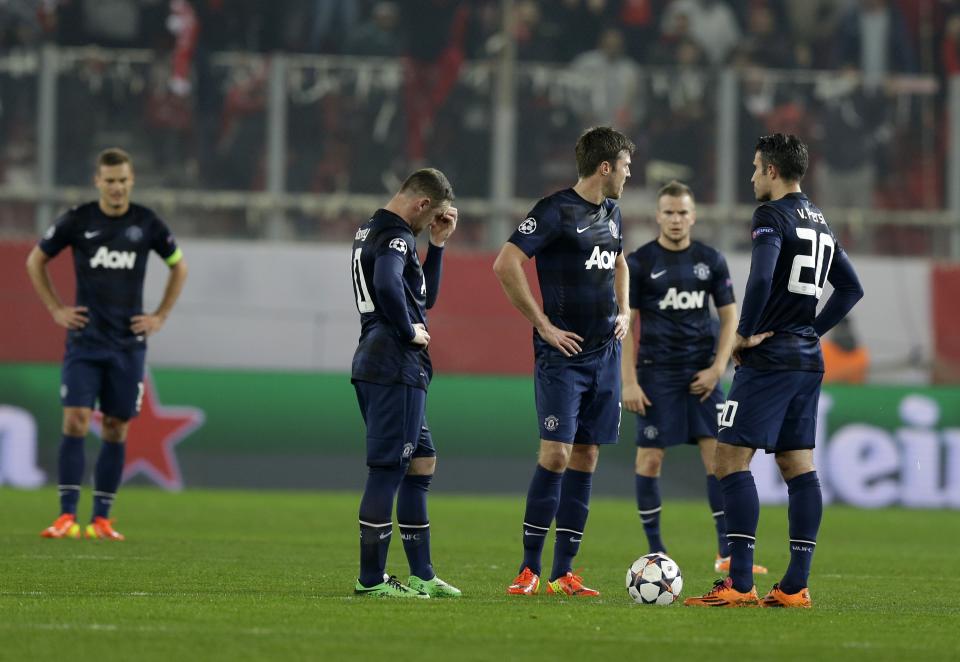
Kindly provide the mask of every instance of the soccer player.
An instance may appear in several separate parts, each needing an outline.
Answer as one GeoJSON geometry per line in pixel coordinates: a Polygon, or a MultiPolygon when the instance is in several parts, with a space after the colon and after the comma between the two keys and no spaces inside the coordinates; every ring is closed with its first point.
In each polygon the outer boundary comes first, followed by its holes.
{"type": "Polygon", "coordinates": [[[102,442],[94,473],[93,516],[84,533],[85,537],[123,541],[123,535],[113,529],[109,514],[122,478],[128,422],[140,411],[147,337],[161,329],[178,298],[187,276],[187,265],[168,227],[151,209],[129,202],[135,176],[130,155],[114,147],[98,154],[94,182],[99,191],[99,200],[76,207],[63,214],[28,255],[27,270],[34,288],[56,323],[68,329],[60,392],[63,409],[63,434],[59,451],[60,516],[41,535],[48,538],[80,538],[81,531],[75,517],[85,468],[84,443],[95,404],[102,413],[102,442]],[[53,288],[45,265],[68,246],[72,248],[76,282],[76,306],[65,306],[53,288]],[[154,251],[171,267],[160,305],[151,314],[143,311],[142,296],[149,251],[154,251]]]}
{"type": "Polygon", "coordinates": [[[369,473],[359,509],[360,543],[360,574],[354,590],[357,595],[406,598],[459,597],[462,592],[436,576],[431,561],[427,494],[436,464],[436,451],[425,417],[426,392],[432,376],[426,313],[438,299],[443,247],[456,227],[458,216],[452,187],[443,173],[429,167],[412,173],[391,200],[358,229],[353,243],[351,268],[356,305],[361,317],[361,336],[352,362],[352,381],[366,426],[366,461],[369,473]],[[400,534],[410,567],[410,576],[406,585],[384,573],[392,529],[392,515],[395,496],[400,534]],[[429,227],[429,246],[422,266],[417,255],[416,236],[429,227]]]}
{"type": "MultiPolygon", "coordinates": [[[[728,571],[723,501],[713,466],[719,413],[725,398],[718,384],[729,362],[737,323],[733,289],[726,261],[718,251],[691,238],[691,228],[697,220],[693,192],[684,184],[673,180],[658,190],[656,220],[660,230],[657,239],[642,246],[627,257],[630,276],[630,328],[623,342],[622,367],[623,407],[637,414],[635,484],[638,509],[651,552],[667,552],[660,533],[661,501],[658,482],[666,447],[687,443],[698,444],[706,474],[707,492],[718,538],[717,573],[728,571]],[[707,297],[712,297],[720,320],[719,339],[715,336],[707,297]],[[632,330],[639,315],[641,331],[636,364],[632,330]]],[[[766,573],[766,569],[757,565],[755,572],[766,573]]]]}
{"type": "Polygon", "coordinates": [[[753,244],[751,264],[733,355],[738,367],[721,415],[715,471],[721,483],[725,507],[730,565],[729,576],[717,582],[707,595],[685,599],[687,606],[717,606],[812,607],[807,581],[822,515],[822,494],[813,461],[818,400],[824,370],[819,338],[837,324],[864,294],[856,272],[828,226],[822,212],[801,192],[800,183],[808,164],[807,147],[794,135],[775,134],[761,137],[756,146],[752,181],[757,200],[763,203],[754,213],[751,235],[753,244]],[[762,600],[758,598],[751,571],[759,513],[758,493],[748,465],[757,449],[773,454],[788,488],[788,506],[790,563],[783,577],[762,600]],[[819,314],[816,309],[826,280],[835,288],[819,314]]]}
{"type": "Polygon", "coordinates": [[[629,322],[628,277],[626,262],[622,253],[621,216],[617,203],[629,175],[634,144],[623,134],[606,126],[588,129],[576,143],[577,184],[540,200],[500,251],[493,268],[510,301],[534,327],[533,340],[536,364],[534,378],[540,437],[538,463],[529,487],[523,524],[523,556],[518,575],[507,589],[508,594],[531,595],[539,591],[542,549],[552,521],[557,521],[554,555],[547,593],[584,597],[599,596],[599,592],[586,586],[571,568],[585,531],[593,473],[598,461],[599,445],[617,443],[620,418],[620,346],[629,322]],[[523,269],[523,263],[535,255],[543,308],[533,297],[523,269]]]}

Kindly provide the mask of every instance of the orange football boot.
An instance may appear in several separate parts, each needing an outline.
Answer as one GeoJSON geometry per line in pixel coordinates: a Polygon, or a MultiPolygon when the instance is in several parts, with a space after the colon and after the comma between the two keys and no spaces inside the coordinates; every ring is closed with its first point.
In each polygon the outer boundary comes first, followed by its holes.
{"type": "Polygon", "coordinates": [[[747,594],[733,589],[731,577],[716,581],[712,589],[706,594],[702,596],[688,598],[684,600],[684,606],[711,607],[759,607],[760,605],[755,585],[747,594]]]}
{"type": "Polygon", "coordinates": [[[527,596],[537,594],[539,590],[540,582],[540,577],[527,567],[524,567],[522,571],[507,589],[507,594],[512,595],[520,595],[527,596]]]}
{"type": "Polygon", "coordinates": [[[126,540],[124,536],[112,528],[112,520],[98,516],[86,527],[85,534],[86,538],[113,540],[120,541],[126,540]]]}
{"type": "MultiPolygon", "coordinates": [[[[730,567],[730,556],[723,557],[718,555],[715,561],[714,567],[716,572],[720,574],[725,574],[729,573],[730,567]]],[[[768,574],[768,570],[764,565],[753,564],[753,574],[768,574]]]]}
{"type": "Polygon", "coordinates": [[[76,523],[76,519],[74,514],[65,513],[60,515],[54,522],[54,523],[41,532],[41,537],[57,539],[63,538],[80,539],[80,526],[76,523]]]}
{"type": "Polygon", "coordinates": [[[767,608],[812,608],[812,602],[808,588],[804,588],[793,594],[789,594],[782,591],[777,583],[772,588],[768,594],[761,600],[761,606],[767,608]]]}
{"type": "Polygon", "coordinates": [[[567,572],[566,575],[559,577],[553,581],[548,581],[547,586],[547,594],[560,594],[576,597],[599,597],[600,591],[583,586],[582,577],[571,572],[567,572]]]}

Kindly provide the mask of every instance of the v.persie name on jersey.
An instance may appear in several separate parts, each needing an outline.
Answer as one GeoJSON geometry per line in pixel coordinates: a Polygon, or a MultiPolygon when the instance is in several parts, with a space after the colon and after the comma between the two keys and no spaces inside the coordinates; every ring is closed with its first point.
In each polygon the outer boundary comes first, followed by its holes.
{"type": "Polygon", "coordinates": [[[664,297],[659,303],[660,310],[670,309],[679,310],[686,310],[703,308],[705,300],[705,291],[701,290],[697,291],[680,291],[675,287],[670,287],[664,297]]]}
{"type": "Polygon", "coordinates": [[[133,269],[136,261],[136,252],[132,251],[125,251],[109,250],[106,246],[101,246],[90,260],[90,267],[93,268],[101,267],[111,269],[133,269]]]}
{"type": "Polygon", "coordinates": [[[824,224],[826,223],[825,216],[821,213],[816,212],[810,209],[798,208],[796,210],[801,219],[804,219],[824,224]]]}

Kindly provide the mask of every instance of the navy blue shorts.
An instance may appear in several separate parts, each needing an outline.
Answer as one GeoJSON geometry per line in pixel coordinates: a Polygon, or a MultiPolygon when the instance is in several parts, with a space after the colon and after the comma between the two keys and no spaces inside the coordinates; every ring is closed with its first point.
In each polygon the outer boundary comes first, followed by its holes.
{"type": "Polygon", "coordinates": [[[650,448],[663,448],[688,443],[696,443],[700,438],[717,438],[718,420],[725,398],[722,390],[718,385],[706,400],[701,403],[700,396],[689,393],[690,384],[698,369],[677,367],[658,367],[638,369],[638,381],[651,405],[646,408],[646,415],[637,414],[636,442],[639,447],[650,448]]]}
{"type": "Polygon", "coordinates": [[[569,443],[592,444],[615,444],[619,435],[621,404],[620,342],[614,340],[608,346],[585,358],[552,357],[535,361],[534,380],[537,412],[541,439],[569,443]]]}
{"type": "Polygon", "coordinates": [[[769,453],[808,449],[814,449],[819,398],[823,373],[810,371],[766,370],[740,366],[736,371],[720,420],[719,442],[764,450],[769,453]]]}
{"type": "Polygon", "coordinates": [[[366,443],[367,465],[385,467],[408,464],[412,458],[437,456],[425,417],[426,390],[402,384],[384,385],[358,381],[354,381],[357,398],[366,427],[366,443]]]}
{"type": "Polygon", "coordinates": [[[144,390],[143,380],[144,376],[146,348],[126,350],[116,350],[70,345],[67,349],[62,367],[60,396],[63,407],[98,408],[104,415],[128,421],[139,413],[144,390]]]}

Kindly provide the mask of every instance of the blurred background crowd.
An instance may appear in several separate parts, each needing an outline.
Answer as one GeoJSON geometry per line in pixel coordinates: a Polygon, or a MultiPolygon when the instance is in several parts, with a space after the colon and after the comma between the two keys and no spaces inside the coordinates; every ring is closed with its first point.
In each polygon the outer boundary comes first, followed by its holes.
{"type": "MultiPolygon", "coordinates": [[[[60,46],[57,84],[55,186],[85,186],[89,183],[91,155],[106,144],[122,144],[134,153],[141,185],[186,189],[260,191],[269,188],[267,145],[271,58],[287,53],[284,87],[285,139],[283,191],[297,193],[384,194],[411,168],[428,162],[447,171],[461,197],[490,196],[496,64],[509,43],[515,68],[515,195],[532,199],[572,181],[572,144],[585,126],[612,123],[637,141],[633,184],[651,190],[671,176],[690,181],[702,203],[718,201],[718,118],[723,103],[735,104],[737,165],[735,203],[752,202],[748,165],[756,135],[778,130],[804,135],[814,158],[806,185],[824,209],[943,210],[946,202],[948,78],[960,72],[960,1],[927,0],[512,0],[507,22],[499,0],[0,0],[0,187],[31,183],[36,169],[38,54],[44,43],[60,46]],[[722,96],[720,71],[736,72],[736,96],[722,96]]],[[[936,237],[885,233],[870,245],[879,252],[925,252],[936,237]]],[[[296,235],[338,236],[337,223],[316,225],[307,218],[293,221],[296,235]]],[[[234,217],[206,226],[223,234],[252,231],[234,217]]]]}

